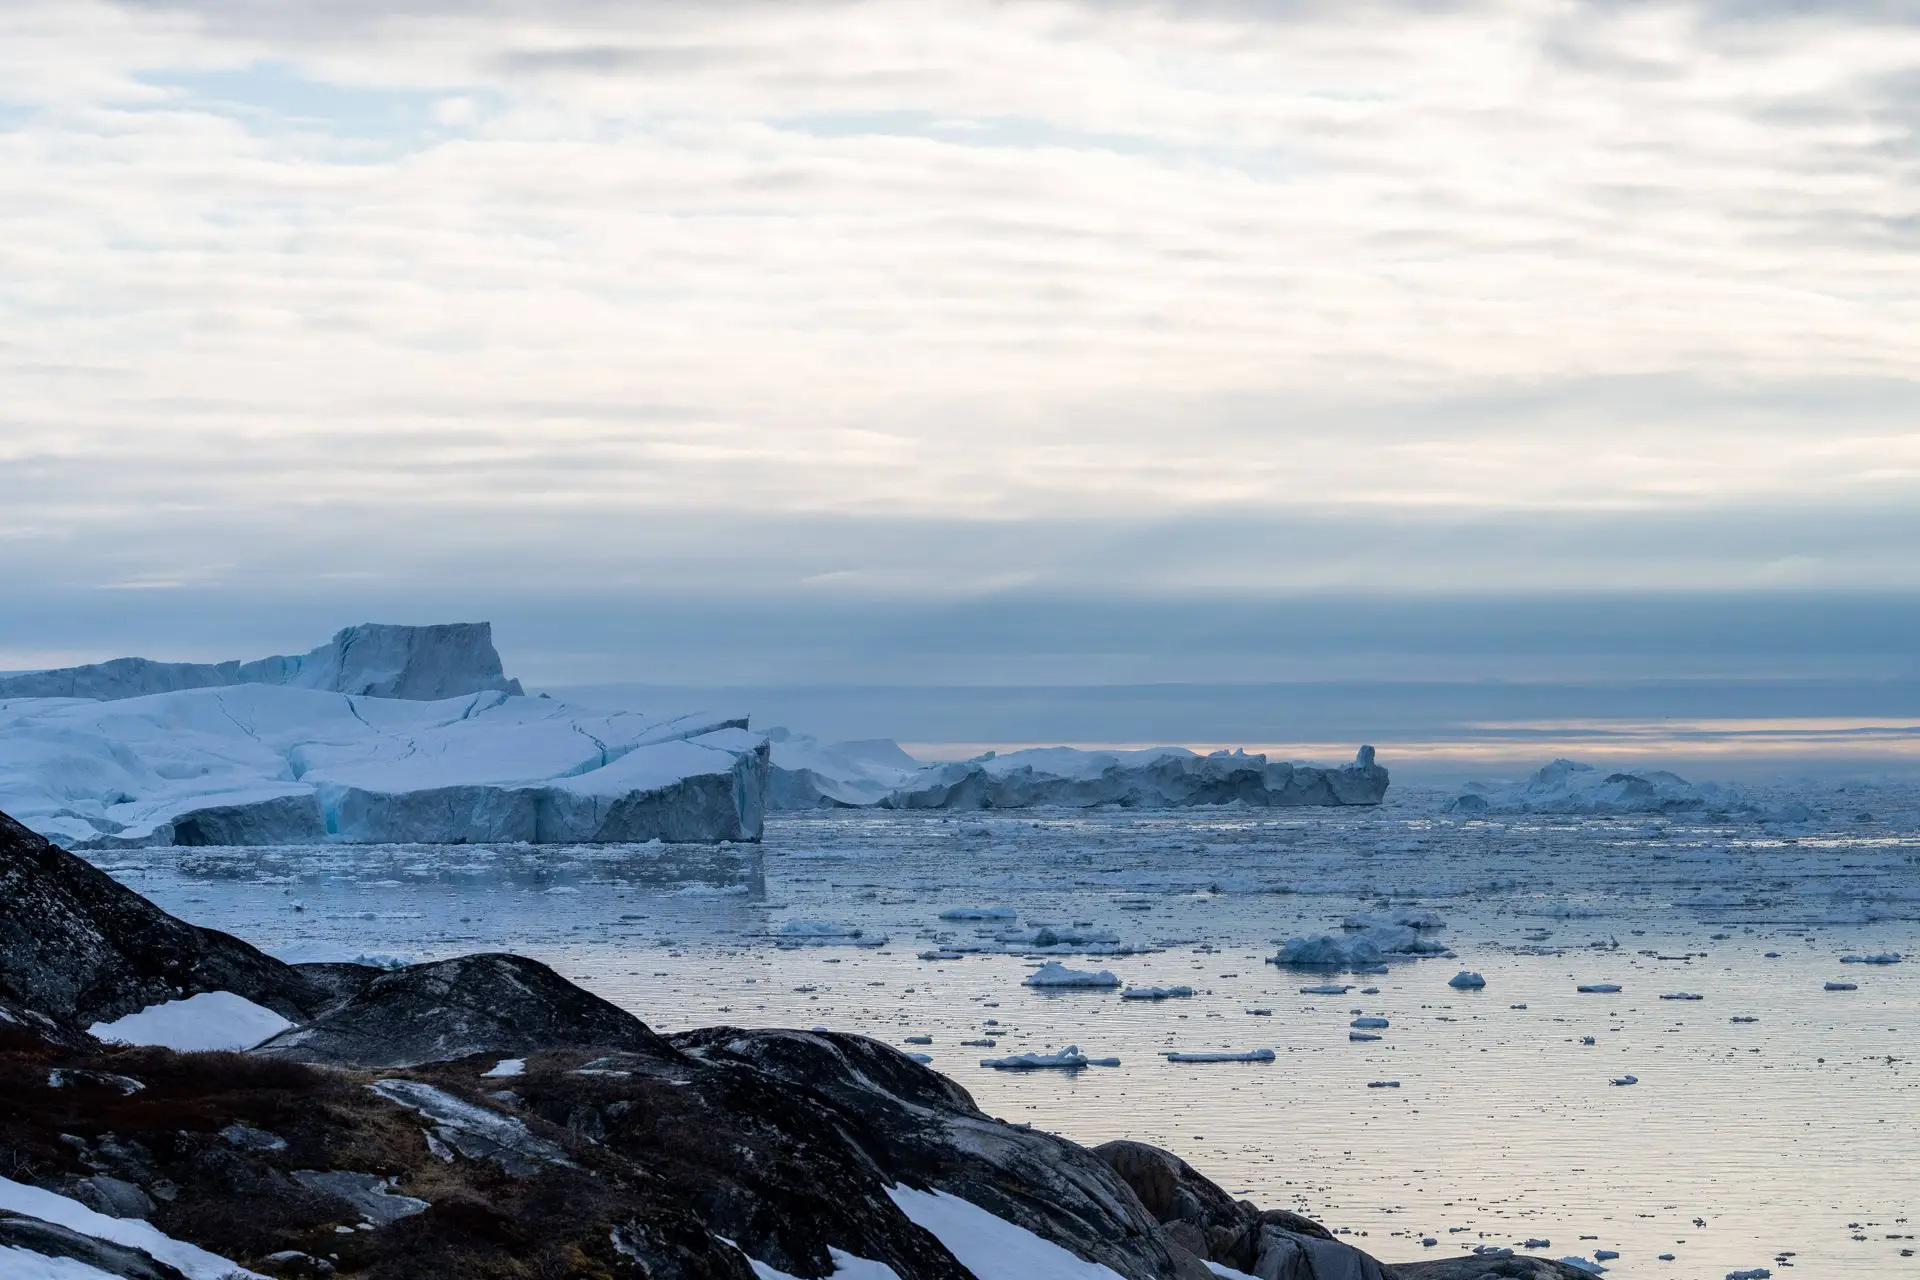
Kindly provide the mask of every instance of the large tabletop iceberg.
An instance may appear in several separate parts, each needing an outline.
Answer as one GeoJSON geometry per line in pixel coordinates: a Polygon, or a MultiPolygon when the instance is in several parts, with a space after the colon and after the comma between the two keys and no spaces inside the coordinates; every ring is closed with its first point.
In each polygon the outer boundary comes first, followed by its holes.
{"type": "Polygon", "coordinates": [[[518,681],[506,677],[487,622],[420,625],[366,624],[341,629],[329,642],[303,655],[269,657],[245,662],[183,663],[131,657],[75,667],[0,674],[0,698],[50,697],[113,700],[164,692],[248,684],[267,684],[391,698],[434,700],[485,691],[523,692],[518,681]]]}
{"type": "Polygon", "coordinates": [[[0,701],[0,807],[50,838],[76,848],[135,845],[348,842],[582,842],[755,840],[760,836],[767,765],[767,741],[739,718],[585,711],[552,700],[489,692],[433,701],[358,696],[270,684],[240,684],[109,701],[45,698],[0,701]]]}

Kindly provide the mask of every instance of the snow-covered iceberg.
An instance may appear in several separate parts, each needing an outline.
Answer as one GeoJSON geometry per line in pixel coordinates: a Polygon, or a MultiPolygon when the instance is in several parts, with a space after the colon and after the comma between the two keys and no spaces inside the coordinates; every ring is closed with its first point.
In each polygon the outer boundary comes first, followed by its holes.
{"type": "Polygon", "coordinates": [[[897,790],[908,785],[926,766],[887,738],[824,743],[813,737],[777,727],[767,732],[771,748],[767,807],[778,811],[867,806],[883,800],[897,790]]]}
{"type": "Polygon", "coordinates": [[[1089,751],[1056,746],[985,755],[966,761],[927,766],[877,802],[882,807],[898,809],[1016,809],[1036,806],[1170,808],[1240,803],[1256,807],[1371,805],[1380,804],[1388,786],[1388,771],[1376,763],[1372,747],[1362,747],[1353,763],[1330,768],[1271,761],[1264,755],[1235,750],[1200,755],[1180,747],[1135,751],[1089,751]]]}
{"type": "Polygon", "coordinates": [[[488,691],[521,694],[520,682],[506,677],[487,622],[417,626],[370,624],[344,628],[327,643],[301,656],[274,656],[246,662],[175,663],[132,657],[83,666],[0,675],[0,698],[81,698],[106,701],[194,689],[262,684],[389,698],[436,700],[488,691]]]}
{"type": "Polygon", "coordinates": [[[1606,772],[1582,762],[1559,758],[1520,783],[1504,786],[1479,782],[1471,783],[1448,802],[1448,811],[1467,817],[1491,813],[1519,813],[1597,815],[1708,813],[1775,821],[1805,821],[1813,815],[1803,804],[1771,807],[1757,803],[1738,790],[1713,782],[1693,783],[1668,771],[1606,772]]]}
{"type": "Polygon", "coordinates": [[[69,847],[343,842],[538,843],[755,840],[761,834],[768,744],[739,718],[592,712],[494,690],[434,701],[358,696],[275,684],[239,684],[108,701],[44,698],[0,701],[0,808],[69,847]]]}

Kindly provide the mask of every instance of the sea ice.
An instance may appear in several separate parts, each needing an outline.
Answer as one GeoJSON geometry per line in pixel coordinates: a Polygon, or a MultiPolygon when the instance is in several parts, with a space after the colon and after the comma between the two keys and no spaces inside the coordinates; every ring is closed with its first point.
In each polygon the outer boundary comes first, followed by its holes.
{"type": "Polygon", "coordinates": [[[1354,1018],[1350,1023],[1350,1027],[1358,1029],[1386,1029],[1389,1025],[1389,1020],[1383,1017],[1365,1016],[1354,1018]]]}
{"type": "Polygon", "coordinates": [[[284,1016],[228,991],[214,991],[152,1006],[110,1022],[98,1022],[89,1027],[89,1034],[104,1042],[159,1046],[182,1052],[248,1049],[295,1025],[284,1016]]]}
{"type": "Polygon", "coordinates": [[[1876,953],[1864,955],[1848,955],[1841,957],[1840,963],[1847,964],[1888,965],[1900,963],[1902,959],[1901,953],[1876,953]]]}
{"type": "Polygon", "coordinates": [[[1174,1063],[1198,1063],[1271,1062],[1275,1060],[1275,1052],[1268,1048],[1241,1052],[1168,1052],[1164,1055],[1167,1061],[1174,1063]]]}
{"type": "Polygon", "coordinates": [[[1466,990],[1483,989],[1486,984],[1484,977],[1478,972],[1466,971],[1462,970],[1449,980],[1448,985],[1456,989],[1466,990]]]}
{"type": "Polygon", "coordinates": [[[1605,983],[1595,983],[1591,984],[1581,984],[1576,987],[1577,993],[1590,994],[1609,994],[1618,993],[1623,989],[1619,984],[1605,983]]]}
{"type": "Polygon", "coordinates": [[[1284,967],[1340,969],[1368,969],[1378,967],[1382,961],[1381,950],[1367,936],[1345,939],[1322,934],[1313,937],[1288,939],[1269,963],[1284,967]]]}
{"type": "Polygon", "coordinates": [[[1189,986],[1173,986],[1169,987],[1133,987],[1122,991],[1122,1000],[1145,1001],[1159,1001],[1178,998],[1188,998],[1194,995],[1194,989],[1189,986]]]}
{"type": "Polygon", "coordinates": [[[1300,994],[1309,995],[1330,995],[1334,996],[1343,995],[1352,989],[1352,984],[1323,983],[1306,986],[1299,988],[1300,994]]]}
{"type": "Polygon", "coordinates": [[[1829,981],[1824,984],[1824,990],[1831,992],[1857,991],[1857,984],[1846,982],[1829,981]]]}
{"type": "Polygon", "coordinates": [[[1114,988],[1122,985],[1121,980],[1108,970],[1092,971],[1071,969],[1056,961],[1050,961],[1026,977],[1021,985],[1039,988],[1114,988]]]}
{"type": "Polygon", "coordinates": [[[1077,1069],[1090,1066],[1119,1066],[1119,1058],[1091,1058],[1081,1053],[1077,1045],[1069,1045],[1058,1053],[1027,1053],[981,1060],[980,1066],[1002,1070],[1077,1069]]]}
{"type": "Polygon", "coordinates": [[[1705,998],[1700,994],[1685,992],[1675,992],[1660,995],[1659,999],[1674,1001],[1699,1001],[1705,998]]]}
{"type": "Polygon", "coordinates": [[[1019,915],[1015,909],[1006,907],[956,907],[943,910],[938,914],[941,920],[961,921],[1014,920],[1019,915]]]}

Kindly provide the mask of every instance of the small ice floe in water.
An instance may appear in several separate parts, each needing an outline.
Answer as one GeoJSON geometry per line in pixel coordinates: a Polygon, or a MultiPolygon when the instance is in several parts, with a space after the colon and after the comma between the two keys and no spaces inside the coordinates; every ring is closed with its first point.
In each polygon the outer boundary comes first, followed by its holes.
{"type": "Polygon", "coordinates": [[[1898,953],[1877,953],[1865,955],[1848,955],[1841,957],[1840,963],[1846,964],[1887,965],[1896,964],[1902,962],[1902,955],[1898,953]]]}
{"type": "Polygon", "coordinates": [[[1355,931],[1397,926],[1421,930],[1438,930],[1446,927],[1445,922],[1437,913],[1429,909],[1417,908],[1401,908],[1381,913],[1358,913],[1348,916],[1342,923],[1343,928],[1355,931]]]}
{"type": "Polygon", "coordinates": [[[1012,920],[1017,918],[1018,912],[1012,908],[1000,906],[983,907],[967,906],[949,908],[940,912],[938,919],[954,921],[981,920],[1012,920]]]}
{"type": "Polygon", "coordinates": [[[934,1042],[930,1035],[915,1035],[904,1037],[903,1042],[910,1045],[930,1045],[934,1042]]]}
{"type": "Polygon", "coordinates": [[[1349,1042],[1369,1042],[1378,1041],[1383,1037],[1374,1033],[1362,1031],[1349,1031],[1349,1042]]]}
{"type": "Polygon", "coordinates": [[[1596,1260],[1607,1261],[1616,1259],[1620,1256],[1618,1251],[1603,1249],[1595,1249],[1593,1255],[1596,1260]]]}
{"type": "Polygon", "coordinates": [[[500,1059],[494,1066],[482,1074],[482,1078],[502,1078],[522,1076],[525,1072],[525,1060],[517,1058],[500,1059]]]}
{"type": "Polygon", "coordinates": [[[1343,995],[1352,989],[1352,984],[1325,983],[1300,987],[1299,992],[1304,995],[1343,995]]]}
{"type": "Polygon", "coordinates": [[[1857,991],[1857,985],[1849,982],[1828,981],[1824,985],[1824,990],[1831,992],[1850,991],[1857,991]]]}
{"type": "Polygon", "coordinates": [[[1595,983],[1577,985],[1577,993],[1588,994],[1609,994],[1618,993],[1623,989],[1619,984],[1607,983],[1595,983]]]}
{"type": "Polygon", "coordinates": [[[920,1064],[927,1064],[933,1061],[931,1055],[915,1052],[907,1052],[904,1056],[920,1064]]]}
{"type": "Polygon", "coordinates": [[[1183,985],[1168,987],[1140,987],[1128,988],[1122,992],[1122,1000],[1145,1001],[1160,1001],[1170,999],[1194,997],[1193,987],[1183,985]]]}
{"type": "Polygon", "coordinates": [[[990,1039],[972,1039],[959,1041],[959,1045],[965,1047],[997,1048],[997,1041],[990,1039]]]}
{"type": "Polygon", "coordinates": [[[1437,1246],[1438,1242],[1437,1238],[1432,1236],[1423,1236],[1420,1242],[1422,1247],[1431,1248],[1437,1246]]]}
{"type": "Polygon", "coordinates": [[[1609,1269],[1595,1261],[1575,1255],[1559,1258],[1560,1264],[1589,1274],[1603,1274],[1609,1269]]]}
{"type": "Polygon", "coordinates": [[[1249,1008],[1244,1011],[1251,1016],[1272,1016],[1272,1010],[1269,1008],[1249,1008]]]}
{"type": "Polygon", "coordinates": [[[1704,999],[1703,995],[1688,992],[1664,993],[1659,998],[1663,1000],[1680,1001],[1699,1001],[1704,999]]]}
{"type": "Polygon", "coordinates": [[[1580,1043],[1584,1046],[1592,1046],[1596,1044],[1596,1039],[1592,1035],[1580,1037],[1580,1043]]]}
{"type": "Polygon", "coordinates": [[[784,948],[831,945],[835,944],[871,948],[885,945],[889,938],[883,934],[867,934],[862,927],[843,923],[795,919],[789,919],[773,930],[775,945],[784,948]]]}
{"type": "Polygon", "coordinates": [[[1366,1087],[1370,1089],[1386,1089],[1388,1088],[1397,1089],[1401,1087],[1400,1081],[1396,1080],[1369,1081],[1366,1087]]]}
{"type": "Polygon", "coordinates": [[[1165,1057],[1169,1063],[1196,1063],[1273,1062],[1276,1055],[1272,1049],[1263,1048],[1244,1052],[1207,1052],[1166,1052],[1165,1057]]]}
{"type": "Polygon", "coordinates": [[[1738,1015],[1731,1017],[1730,1022],[1737,1024],[1744,1024],[1757,1023],[1760,1019],[1756,1016],[1743,1016],[1738,1015]]]}
{"type": "Polygon", "coordinates": [[[1509,1006],[1510,1010],[1523,1011],[1528,1010],[1528,1005],[1524,1003],[1517,1004],[1512,1004],[1509,1006]]]}
{"type": "Polygon", "coordinates": [[[1448,985],[1453,988],[1461,990],[1472,990],[1485,988],[1486,983],[1484,977],[1478,972],[1466,971],[1462,970],[1449,980],[1448,985]]]}
{"type": "Polygon", "coordinates": [[[1269,962],[1282,967],[1340,969],[1375,969],[1382,964],[1382,952],[1374,942],[1365,937],[1342,939],[1325,934],[1312,937],[1288,939],[1269,962]]]}
{"type": "Polygon", "coordinates": [[[1077,1045],[1069,1045],[1058,1053],[1028,1053],[981,1060],[980,1066],[1001,1070],[1031,1070],[1058,1069],[1075,1070],[1091,1066],[1119,1066],[1119,1058],[1090,1058],[1082,1053],[1077,1045]]]}
{"type": "Polygon", "coordinates": [[[1633,1075],[1629,1074],[1609,1080],[1611,1084],[1617,1086],[1629,1086],[1638,1084],[1638,1078],[1633,1075]]]}
{"type": "Polygon", "coordinates": [[[1725,1280],[1769,1280],[1772,1274],[1769,1268],[1755,1268],[1744,1270],[1738,1270],[1727,1273],[1725,1280]]]}
{"type": "Polygon", "coordinates": [[[1071,969],[1057,961],[1049,961],[1024,979],[1022,985],[1039,988],[1116,988],[1122,985],[1121,980],[1108,970],[1092,971],[1071,969]]]}
{"type": "Polygon", "coordinates": [[[1350,1027],[1358,1029],[1385,1029],[1390,1025],[1389,1020],[1383,1017],[1366,1016],[1353,1019],[1350,1023],[1350,1027]]]}
{"type": "Polygon", "coordinates": [[[965,954],[958,951],[942,949],[918,952],[918,959],[925,961],[957,961],[965,958],[965,954]]]}
{"type": "Polygon", "coordinates": [[[1509,1258],[1514,1256],[1514,1250],[1508,1247],[1489,1245],[1478,1245],[1473,1247],[1472,1251],[1475,1256],[1486,1258],[1509,1258]]]}

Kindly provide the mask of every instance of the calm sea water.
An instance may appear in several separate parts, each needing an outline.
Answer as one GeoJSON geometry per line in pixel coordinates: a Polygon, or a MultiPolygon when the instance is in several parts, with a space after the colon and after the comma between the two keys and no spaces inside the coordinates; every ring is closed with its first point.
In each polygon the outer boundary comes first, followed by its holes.
{"type": "Polygon", "coordinates": [[[531,953],[666,1031],[709,1024],[822,1026],[872,1035],[927,1055],[994,1113],[1093,1143],[1124,1135],[1167,1145],[1238,1196],[1311,1213],[1389,1261],[1544,1239],[1551,1256],[1617,1250],[1611,1275],[1698,1277],[1758,1266],[1840,1276],[1919,1275],[1920,1105],[1920,790],[1887,785],[1799,791],[1824,816],[1793,829],[1664,819],[1535,819],[1463,823],[1441,814],[1438,794],[1406,791],[1372,811],[805,816],[775,822],[762,849],[399,847],[134,851],[104,860],[117,875],[185,918],[233,931],[290,958],[432,957],[485,948],[531,953]],[[1326,977],[1266,963],[1284,938],[1339,930],[1343,917],[1386,904],[1434,909],[1453,956],[1395,962],[1336,998],[1299,992],[1326,977]],[[1110,990],[1049,994],[1023,987],[1033,949],[994,936],[1040,925],[1111,940],[1065,962],[1143,985],[1192,985],[1192,999],[1126,1003],[1110,990]],[[993,1072],[980,1058],[1074,1044],[1122,1064],[1070,1074],[993,1072]],[[1272,1064],[1173,1065],[1165,1051],[1275,1049],[1272,1064]],[[848,930],[824,945],[794,946],[782,931],[809,926],[848,930]],[[1003,907],[1016,921],[943,921],[953,907],[1003,907]],[[1350,1042],[1349,1023],[1360,1014],[1389,1020],[1378,1042],[1350,1042]],[[1485,990],[1459,993],[1446,980],[1463,967],[1486,975],[1485,990]],[[1845,954],[1905,953],[1898,965],[1842,964],[1845,954]],[[953,961],[920,958],[941,948],[987,948],[953,961]],[[1590,983],[1619,983],[1613,996],[1576,993],[1590,983]]]}

